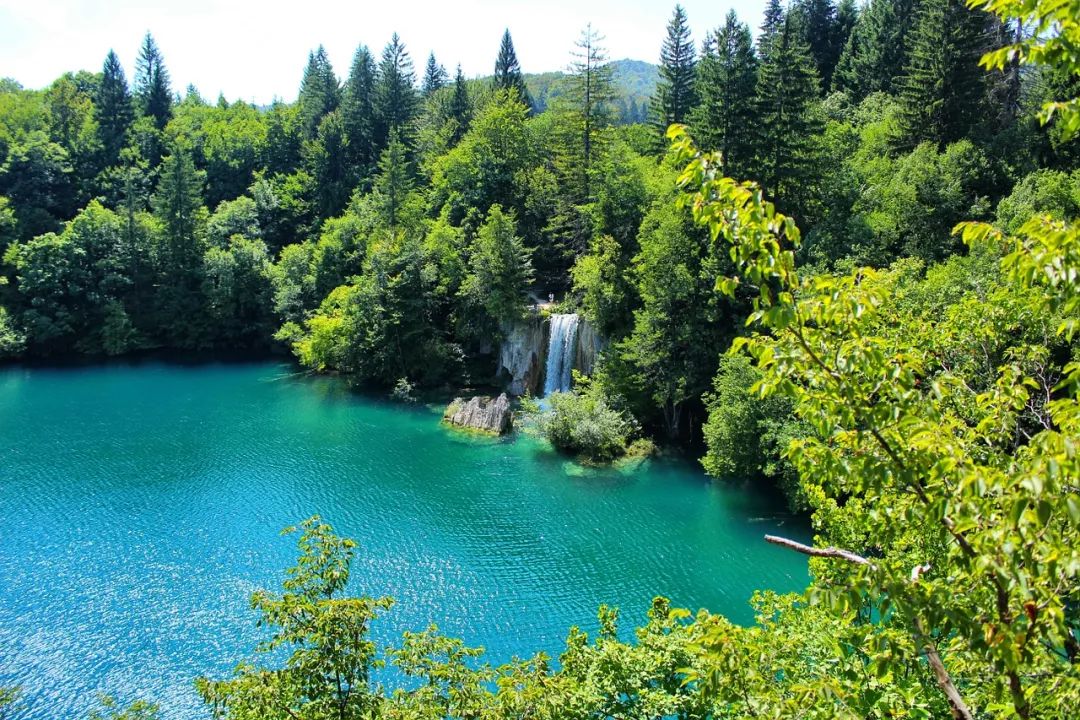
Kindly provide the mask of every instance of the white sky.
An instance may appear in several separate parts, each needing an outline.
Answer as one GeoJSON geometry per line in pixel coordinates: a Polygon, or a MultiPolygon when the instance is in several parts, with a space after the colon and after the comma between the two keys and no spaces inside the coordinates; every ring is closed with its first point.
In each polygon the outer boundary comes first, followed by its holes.
{"type": "MultiPolygon", "coordinates": [[[[116,50],[131,81],[137,49],[147,29],[153,34],[163,54],[175,90],[182,91],[190,82],[211,102],[222,91],[228,99],[267,103],[275,97],[294,100],[309,51],[323,43],[339,77],[346,76],[353,51],[363,42],[378,56],[394,30],[401,35],[420,75],[430,50],[451,73],[459,61],[468,77],[491,73],[504,26],[510,29],[519,58],[526,73],[565,69],[573,43],[589,21],[604,34],[611,59],[631,58],[655,62],[674,3],[651,0],[547,0],[538,3],[519,0],[346,0],[174,0],[168,3],[151,0],[0,0],[0,77],[12,77],[29,89],[44,87],[66,70],[99,70],[110,47],[116,50]]],[[[683,0],[696,42],[732,8],[756,30],[766,0],[683,0]]]]}

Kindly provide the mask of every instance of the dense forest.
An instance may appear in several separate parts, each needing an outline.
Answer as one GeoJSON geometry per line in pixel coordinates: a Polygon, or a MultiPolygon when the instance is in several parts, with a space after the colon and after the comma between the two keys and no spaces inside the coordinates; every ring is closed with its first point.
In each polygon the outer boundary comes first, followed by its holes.
{"type": "Polygon", "coordinates": [[[5,263],[0,298],[0,353],[10,358],[121,353],[147,348],[291,348],[303,365],[375,387],[483,383],[494,348],[538,293],[584,314],[609,341],[596,371],[567,401],[579,415],[613,417],[614,432],[688,444],[704,437],[706,470],[719,477],[764,478],[784,488],[792,504],[812,513],[817,547],[772,539],[812,559],[813,584],[805,597],[758,596],[758,624],[744,628],[703,612],[694,618],[658,600],[633,644],[619,638],[614,610],[602,609],[595,639],[573,629],[557,668],[543,655],[495,669],[477,665],[478,652],[432,631],[404,636],[401,647],[381,654],[366,631],[391,600],[343,597],[354,546],[314,519],[302,528],[299,560],[279,594],[257,593],[252,602],[274,634],[263,665],[241,665],[231,679],[197,684],[215,714],[227,718],[494,717],[1070,717],[1080,699],[1080,481],[1075,330],[1080,306],[1080,212],[1080,20],[1077,2],[959,0],[798,0],[788,7],[770,0],[757,36],[734,13],[695,42],[685,13],[677,6],[661,42],[660,77],[645,124],[616,124],[610,64],[594,27],[582,32],[561,92],[540,108],[529,95],[509,32],[503,36],[491,82],[469,81],[429,58],[418,82],[405,44],[395,35],[378,57],[361,45],[342,84],[321,48],[311,53],[297,102],[264,108],[173,92],[161,51],[147,34],[130,89],[115,53],[100,73],[67,74],[44,91],[0,88],[0,234],[5,263]],[[387,660],[412,682],[390,694],[369,674],[387,660]]]}
{"type": "Polygon", "coordinates": [[[931,312],[944,301],[927,284],[956,288],[988,278],[950,231],[960,219],[994,220],[1011,230],[1035,210],[1070,214],[1080,201],[1076,147],[1036,121],[1037,108],[1075,81],[1052,71],[984,70],[980,55],[1022,31],[958,2],[876,2],[859,11],[852,2],[801,1],[786,9],[771,1],[757,37],[733,14],[695,43],[685,12],[677,7],[662,39],[660,77],[644,124],[621,124],[613,73],[598,32],[589,26],[571,51],[569,71],[534,99],[507,30],[501,41],[489,81],[467,80],[429,55],[419,76],[402,38],[394,36],[378,56],[362,45],[342,82],[321,47],[310,54],[296,102],[263,108],[173,92],[163,54],[149,34],[142,42],[131,87],[116,53],[109,52],[101,72],[66,74],[43,91],[24,90],[8,80],[0,91],[0,247],[0,355],[9,356],[115,355],[148,348],[207,349],[291,348],[304,366],[343,373],[370,387],[457,386],[492,382],[497,345],[534,298],[555,294],[564,310],[580,310],[609,342],[590,388],[595,401],[630,422],[607,424],[674,444],[708,442],[707,470],[721,476],[768,476],[793,487],[793,473],[778,453],[801,429],[781,403],[740,407],[752,374],[736,359],[720,361],[750,309],[750,294],[718,297],[715,282],[732,271],[731,260],[674,204],[676,167],[664,160],[666,127],[684,123],[702,148],[721,151],[729,176],[755,181],[806,233],[799,259],[823,271],[853,265],[892,269],[898,293],[921,298],[904,315],[931,312]]]}

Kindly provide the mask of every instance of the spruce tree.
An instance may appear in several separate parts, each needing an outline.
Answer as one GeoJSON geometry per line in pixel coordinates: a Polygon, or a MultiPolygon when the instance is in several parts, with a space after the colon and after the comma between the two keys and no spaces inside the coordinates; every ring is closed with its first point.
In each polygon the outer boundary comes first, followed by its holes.
{"type": "Polygon", "coordinates": [[[342,121],[347,139],[348,156],[357,179],[368,176],[377,158],[375,135],[374,101],[376,80],[376,70],[374,57],[366,46],[361,45],[355,52],[348,79],[344,88],[341,105],[342,121]]]}
{"type": "Polygon", "coordinates": [[[839,57],[841,48],[836,47],[837,36],[836,25],[837,21],[836,8],[832,0],[799,0],[792,8],[791,12],[796,14],[804,41],[807,46],[824,89],[831,87],[831,78],[839,57]]]}
{"type": "Polygon", "coordinates": [[[663,134],[668,126],[674,123],[685,123],[697,101],[695,83],[696,57],[686,13],[681,5],[676,5],[667,27],[667,35],[662,46],[660,58],[660,77],[652,103],[653,115],[663,134]]]}
{"type": "Polygon", "coordinates": [[[190,149],[176,142],[161,162],[157,190],[152,199],[153,210],[161,225],[163,247],[157,258],[157,271],[160,277],[158,291],[154,296],[155,310],[160,319],[157,324],[176,347],[196,347],[201,343],[202,329],[199,324],[202,308],[199,294],[202,278],[202,264],[204,248],[203,226],[206,212],[202,205],[203,172],[197,171],[190,149]]]}
{"type": "Polygon", "coordinates": [[[773,39],[780,29],[784,21],[785,15],[784,9],[779,0],[767,0],[767,2],[758,39],[758,54],[763,58],[767,50],[772,43],[773,39]]]}
{"type": "Polygon", "coordinates": [[[894,93],[898,86],[898,81],[908,64],[908,51],[912,30],[920,0],[871,0],[859,15],[843,49],[833,79],[833,89],[844,91],[856,102],[874,92],[894,93]]]}
{"type": "Polygon", "coordinates": [[[590,183],[593,164],[596,158],[598,138],[601,131],[610,124],[610,104],[614,97],[612,69],[602,44],[604,38],[589,24],[582,32],[574,51],[565,93],[576,135],[571,141],[577,149],[572,175],[576,178],[578,199],[583,203],[591,199],[590,183]]]}
{"type": "Polygon", "coordinates": [[[757,77],[757,59],[754,52],[751,32],[748,26],[740,22],[732,9],[726,16],[724,25],[709,36],[705,44],[705,52],[698,66],[698,92],[701,102],[691,115],[695,137],[704,148],[722,153],[725,173],[738,178],[747,178],[752,167],[755,141],[755,104],[757,77]]]}
{"type": "Polygon", "coordinates": [[[133,120],[132,98],[126,79],[124,71],[116,54],[110,50],[104,63],[101,82],[98,88],[94,104],[94,111],[97,124],[97,132],[102,148],[104,166],[109,167],[117,164],[120,153],[127,143],[127,135],[133,120]]]}
{"type": "Polygon", "coordinates": [[[835,54],[833,71],[828,89],[834,89],[836,68],[851,36],[860,13],[856,0],[840,0],[836,13],[836,20],[833,26],[833,38],[832,42],[835,54]]]}
{"type": "Polygon", "coordinates": [[[449,109],[449,116],[456,122],[451,139],[451,144],[457,144],[467,131],[472,119],[472,113],[467,86],[460,64],[457,67],[449,109]]]}
{"type": "Polygon", "coordinates": [[[910,61],[900,89],[900,119],[901,129],[900,148],[911,148],[924,140],[943,146],[965,137],[985,115],[988,76],[978,63],[987,45],[988,18],[984,12],[969,9],[963,0],[925,0],[911,43],[910,61]]]}
{"type": "Polygon", "coordinates": [[[338,108],[340,97],[340,90],[337,78],[323,46],[321,44],[316,51],[309,54],[308,62],[301,84],[298,101],[303,131],[306,138],[313,139],[324,116],[338,108]]]}
{"type": "Polygon", "coordinates": [[[410,167],[405,146],[398,131],[394,128],[389,136],[387,147],[382,151],[378,165],[379,171],[374,184],[374,188],[383,221],[392,229],[399,224],[404,203],[413,186],[410,167]]]}
{"type": "Polygon", "coordinates": [[[392,131],[397,130],[403,139],[408,137],[411,123],[416,116],[418,105],[413,64],[405,45],[395,32],[390,41],[384,49],[379,67],[375,91],[376,146],[380,149],[388,145],[392,131]]]}
{"type": "Polygon", "coordinates": [[[165,67],[163,57],[151,35],[148,32],[144,38],[136,64],[135,91],[141,113],[145,116],[152,118],[156,127],[161,131],[171,118],[173,99],[169,75],[165,67]]]}
{"type": "Polygon", "coordinates": [[[445,68],[438,63],[433,52],[431,52],[428,59],[422,84],[422,95],[426,98],[447,85],[448,79],[448,74],[445,68]]]}
{"type": "Polygon", "coordinates": [[[802,39],[793,17],[788,15],[766,49],[758,75],[757,92],[757,120],[759,131],[757,166],[759,180],[766,192],[788,214],[800,214],[807,205],[806,195],[814,169],[813,145],[815,137],[821,130],[815,107],[819,84],[808,49],[802,39]]]}
{"type": "Polygon", "coordinates": [[[340,110],[324,115],[320,123],[315,140],[310,144],[308,152],[309,170],[315,182],[316,210],[319,219],[325,219],[339,215],[346,206],[355,183],[355,176],[348,160],[349,154],[348,139],[340,110]]]}
{"type": "Polygon", "coordinates": [[[528,108],[532,109],[532,100],[526,86],[520,64],[518,60],[509,29],[505,29],[502,37],[498,56],[496,60],[493,81],[496,90],[503,89],[513,89],[517,91],[521,100],[528,108]]]}

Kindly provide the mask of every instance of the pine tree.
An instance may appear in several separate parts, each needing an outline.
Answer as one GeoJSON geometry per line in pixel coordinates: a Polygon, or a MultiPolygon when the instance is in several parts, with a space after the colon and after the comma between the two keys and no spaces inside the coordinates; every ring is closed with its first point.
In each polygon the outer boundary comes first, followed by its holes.
{"type": "Polygon", "coordinates": [[[962,0],[925,0],[911,43],[910,62],[900,88],[901,147],[911,148],[923,141],[930,141],[942,146],[965,137],[985,114],[988,75],[977,64],[987,45],[988,18],[984,12],[969,9],[962,0]]]}
{"type": "Polygon", "coordinates": [[[438,63],[433,52],[429,54],[422,85],[422,95],[426,98],[447,85],[448,79],[448,74],[445,68],[438,63]]]}
{"type": "Polygon", "coordinates": [[[343,125],[347,140],[348,156],[357,179],[367,177],[372,169],[377,158],[375,131],[374,103],[376,79],[376,71],[374,58],[366,46],[361,45],[355,52],[349,76],[343,92],[341,108],[343,125]]]}
{"type": "Polygon", "coordinates": [[[760,182],[768,195],[788,214],[802,213],[806,205],[806,190],[814,170],[813,145],[814,139],[821,129],[814,105],[818,94],[818,81],[808,50],[799,33],[794,18],[789,14],[766,49],[758,75],[757,94],[757,121],[760,129],[757,164],[760,182]]]}
{"type": "Polygon", "coordinates": [[[472,117],[472,111],[466,82],[460,64],[457,67],[449,109],[449,117],[455,121],[455,126],[451,139],[451,144],[457,144],[468,130],[472,117]]]}
{"type": "Polygon", "coordinates": [[[316,51],[310,54],[301,84],[298,102],[300,108],[301,122],[305,138],[310,139],[315,137],[323,117],[337,108],[340,101],[340,90],[337,78],[323,46],[321,44],[316,51]]]}
{"type": "Polygon", "coordinates": [[[533,103],[525,83],[523,74],[518,60],[509,29],[505,29],[501,41],[499,53],[495,64],[494,77],[494,83],[495,89],[515,89],[523,103],[531,110],[533,103]]]}
{"type": "Polygon", "coordinates": [[[758,39],[758,53],[760,57],[764,58],[767,50],[771,45],[774,37],[779,31],[784,21],[785,15],[784,9],[779,0],[768,0],[764,13],[763,22],[760,28],[760,33],[758,39]]]}
{"type": "Polygon", "coordinates": [[[836,80],[835,80],[837,68],[860,15],[860,11],[855,0],[840,0],[836,13],[836,21],[833,26],[833,38],[832,42],[835,54],[833,70],[828,88],[823,89],[835,90],[836,80]]]}
{"type": "Polygon", "coordinates": [[[201,260],[200,236],[198,231],[199,211],[202,206],[202,191],[204,174],[196,169],[190,150],[182,145],[174,144],[169,155],[162,160],[157,191],[152,200],[153,209],[162,226],[167,248],[166,272],[191,272],[201,260]]]}
{"type": "Polygon", "coordinates": [[[104,63],[101,82],[96,95],[94,106],[98,137],[101,143],[103,156],[103,166],[109,167],[118,163],[120,152],[127,144],[127,135],[133,120],[133,112],[132,99],[123,69],[116,54],[110,50],[104,63]]]}
{"type": "Polygon", "coordinates": [[[824,89],[831,87],[831,78],[842,48],[836,47],[837,36],[836,25],[837,21],[836,8],[832,0],[800,0],[792,8],[791,12],[797,15],[803,38],[808,47],[824,89]]]}
{"type": "Polygon", "coordinates": [[[375,135],[376,145],[380,149],[388,145],[392,132],[397,130],[404,140],[410,133],[410,125],[417,113],[418,100],[415,87],[415,76],[412,61],[404,44],[395,32],[390,41],[384,49],[379,67],[376,85],[375,104],[376,131],[375,135]]]}
{"type": "Polygon", "coordinates": [[[401,211],[407,197],[413,186],[412,177],[405,145],[396,129],[391,132],[387,146],[381,154],[378,165],[379,171],[374,184],[374,189],[383,218],[387,225],[392,228],[398,226],[401,216],[401,211]]]}
{"type": "Polygon", "coordinates": [[[833,80],[833,89],[845,92],[857,102],[873,92],[894,93],[907,65],[911,32],[921,0],[872,0],[859,14],[840,56],[833,80]]]}
{"type": "Polygon", "coordinates": [[[612,69],[608,62],[606,50],[601,45],[603,38],[589,23],[576,43],[565,93],[577,137],[575,144],[580,152],[573,172],[577,179],[579,199],[584,203],[591,199],[590,181],[593,164],[596,158],[598,135],[610,122],[610,103],[614,97],[612,69]]]}
{"type": "Polygon", "coordinates": [[[335,111],[324,116],[320,123],[316,138],[310,145],[307,153],[309,160],[310,172],[315,182],[316,212],[319,219],[325,219],[339,215],[345,207],[355,183],[355,175],[348,161],[349,154],[348,139],[340,111],[335,111]]]}
{"type": "Polygon", "coordinates": [[[729,11],[723,26],[709,36],[705,44],[705,52],[698,66],[698,89],[700,103],[691,116],[695,136],[704,148],[718,151],[723,155],[725,173],[738,178],[746,178],[751,170],[755,147],[754,123],[757,76],[757,60],[749,27],[739,21],[734,11],[729,11]]]}
{"type": "Polygon", "coordinates": [[[197,171],[189,148],[175,143],[161,162],[157,190],[152,199],[154,213],[161,225],[163,246],[156,263],[159,276],[159,288],[152,299],[159,318],[157,324],[173,346],[194,348],[201,341],[202,329],[199,324],[202,309],[199,295],[204,244],[202,228],[206,213],[202,205],[203,172],[197,171]]]}
{"type": "Polygon", "coordinates": [[[681,5],[676,5],[667,27],[667,35],[662,46],[660,58],[660,78],[653,101],[652,111],[662,133],[666,132],[668,126],[674,123],[685,123],[696,103],[695,74],[696,63],[695,52],[686,13],[681,5]]]}
{"type": "Polygon", "coordinates": [[[172,114],[173,97],[168,72],[165,67],[163,57],[151,35],[147,33],[143,41],[136,64],[135,91],[140,110],[144,116],[151,117],[159,130],[164,129],[172,114]]]}

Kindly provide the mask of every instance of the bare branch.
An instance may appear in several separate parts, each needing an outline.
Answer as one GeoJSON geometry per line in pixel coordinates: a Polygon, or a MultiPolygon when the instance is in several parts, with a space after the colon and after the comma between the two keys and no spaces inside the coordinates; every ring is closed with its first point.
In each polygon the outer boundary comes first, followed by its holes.
{"type": "Polygon", "coordinates": [[[838,558],[856,564],[873,567],[872,563],[867,559],[853,552],[833,547],[817,548],[803,544],[793,540],[773,535],[766,535],[765,540],[770,543],[788,548],[803,554],[815,557],[838,558]]]}
{"type": "Polygon", "coordinates": [[[955,720],[972,720],[973,716],[959,692],[953,683],[949,674],[942,661],[935,644],[925,630],[921,620],[916,620],[915,626],[925,654],[939,686],[946,696],[952,714],[955,720]]]}

